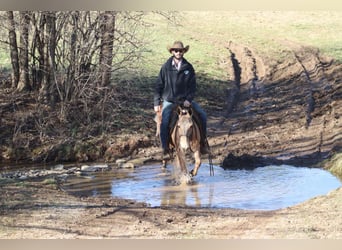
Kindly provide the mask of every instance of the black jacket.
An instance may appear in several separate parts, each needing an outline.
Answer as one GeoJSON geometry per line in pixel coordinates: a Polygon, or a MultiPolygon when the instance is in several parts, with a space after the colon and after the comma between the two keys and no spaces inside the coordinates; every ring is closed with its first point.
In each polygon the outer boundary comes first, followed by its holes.
{"type": "Polygon", "coordinates": [[[190,102],[194,99],[196,88],[196,81],[195,72],[193,67],[184,57],[179,72],[172,64],[173,57],[170,57],[166,62],[161,68],[155,87],[154,96],[154,106],[157,106],[164,100],[171,102],[176,102],[180,100],[187,100],[190,102]]]}

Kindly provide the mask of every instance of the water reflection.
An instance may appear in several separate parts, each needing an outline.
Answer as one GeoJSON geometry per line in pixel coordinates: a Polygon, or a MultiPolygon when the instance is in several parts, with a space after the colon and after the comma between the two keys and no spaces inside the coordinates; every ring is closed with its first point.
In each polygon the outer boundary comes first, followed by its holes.
{"type": "Polygon", "coordinates": [[[78,196],[88,197],[92,196],[107,197],[111,196],[112,183],[114,179],[118,180],[130,178],[128,174],[124,172],[120,171],[115,173],[109,172],[89,173],[85,173],[80,176],[73,176],[68,178],[66,183],[63,183],[61,186],[62,189],[73,195],[78,196]]]}
{"type": "Polygon", "coordinates": [[[192,184],[192,185],[188,187],[184,185],[171,187],[167,187],[163,190],[160,191],[162,192],[160,205],[163,206],[171,206],[177,204],[175,205],[182,206],[186,206],[188,202],[189,199],[194,200],[193,205],[197,207],[201,207],[201,202],[196,184],[192,184]]]}
{"type": "Polygon", "coordinates": [[[215,176],[209,176],[209,166],[203,165],[191,185],[175,185],[173,169],[170,165],[164,170],[157,165],[140,167],[135,169],[122,169],[104,173],[70,179],[64,186],[65,191],[79,195],[110,197],[117,197],[139,201],[146,202],[153,206],[181,206],[248,209],[259,210],[272,210],[294,205],[319,195],[325,194],[341,186],[341,182],[336,177],[324,170],[313,168],[299,168],[285,165],[279,166],[268,166],[251,170],[223,170],[220,166],[215,166],[215,176]]]}

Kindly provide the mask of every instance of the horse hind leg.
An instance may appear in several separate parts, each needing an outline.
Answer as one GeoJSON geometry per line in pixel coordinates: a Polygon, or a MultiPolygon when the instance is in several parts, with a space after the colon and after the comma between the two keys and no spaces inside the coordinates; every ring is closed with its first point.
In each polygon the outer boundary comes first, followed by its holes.
{"type": "Polygon", "coordinates": [[[194,155],[195,161],[195,165],[194,169],[191,170],[190,173],[191,176],[196,176],[199,168],[201,164],[201,162],[200,151],[198,150],[196,151],[195,151],[194,155]]]}
{"type": "Polygon", "coordinates": [[[162,162],[162,168],[166,168],[167,164],[167,160],[165,159],[163,159],[162,162]]]}

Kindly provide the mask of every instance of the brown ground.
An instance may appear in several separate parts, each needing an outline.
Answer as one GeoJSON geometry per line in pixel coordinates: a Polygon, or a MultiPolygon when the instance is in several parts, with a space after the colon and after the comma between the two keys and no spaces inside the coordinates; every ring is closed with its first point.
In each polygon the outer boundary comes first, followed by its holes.
{"type": "Polygon", "coordinates": [[[304,238],[308,239],[325,238],[342,238],[341,207],[342,201],[342,189],[334,191],[326,196],[315,198],[304,203],[296,206],[276,211],[249,211],[230,209],[165,208],[149,208],[141,204],[123,200],[103,200],[91,198],[82,199],[70,196],[48,185],[40,183],[25,182],[23,192],[23,186],[11,185],[1,191],[1,201],[0,234],[1,238],[15,239],[28,238],[74,238],[150,238],[154,239],[161,238],[187,238],[210,239],[219,238],[223,239],[240,238],[304,238]]]}
{"type": "MultiPolygon", "coordinates": [[[[342,128],[341,121],[342,109],[341,92],[342,65],[321,55],[317,49],[304,47],[287,42],[287,46],[290,56],[283,62],[269,66],[262,57],[255,54],[250,48],[230,43],[227,47],[231,58],[227,68],[235,77],[231,81],[224,98],[226,102],[221,111],[214,110],[209,117],[209,140],[213,153],[215,162],[222,164],[225,168],[253,167],[267,163],[286,163],[303,166],[321,166],[322,161],[341,151],[342,128]]],[[[148,208],[143,204],[122,200],[102,200],[98,198],[78,198],[59,191],[54,184],[45,180],[18,181],[2,180],[0,198],[0,238],[7,238],[242,238],[342,238],[342,189],[335,190],[325,196],[315,198],[296,206],[275,211],[247,211],[230,209],[166,208],[148,208]]],[[[147,135],[136,134],[128,141],[118,140],[106,149],[107,154],[119,154],[123,150],[135,158],[156,159],[160,151],[157,147],[153,147],[152,139],[147,135]]],[[[6,157],[6,152],[2,150],[2,157],[6,157]]]]}

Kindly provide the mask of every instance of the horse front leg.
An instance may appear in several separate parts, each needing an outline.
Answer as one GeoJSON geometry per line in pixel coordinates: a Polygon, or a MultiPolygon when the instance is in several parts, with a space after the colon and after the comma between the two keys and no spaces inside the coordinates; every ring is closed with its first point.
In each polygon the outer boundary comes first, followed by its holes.
{"type": "Polygon", "coordinates": [[[177,153],[176,158],[176,164],[178,167],[180,172],[179,179],[180,184],[187,184],[191,183],[192,179],[192,177],[190,173],[189,175],[186,164],[185,153],[181,150],[180,149],[177,153]]]}
{"type": "Polygon", "coordinates": [[[196,176],[199,168],[201,164],[200,150],[196,150],[198,151],[195,151],[194,155],[195,161],[195,165],[194,170],[193,168],[190,172],[191,176],[196,176]]]}
{"type": "Polygon", "coordinates": [[[185,152],[184,154],[183,150],[179,149],[177,151],[177,162],[179,167],[182,174],[187,174],[187,170],[188,172],[186,165],[185,152]]]}

